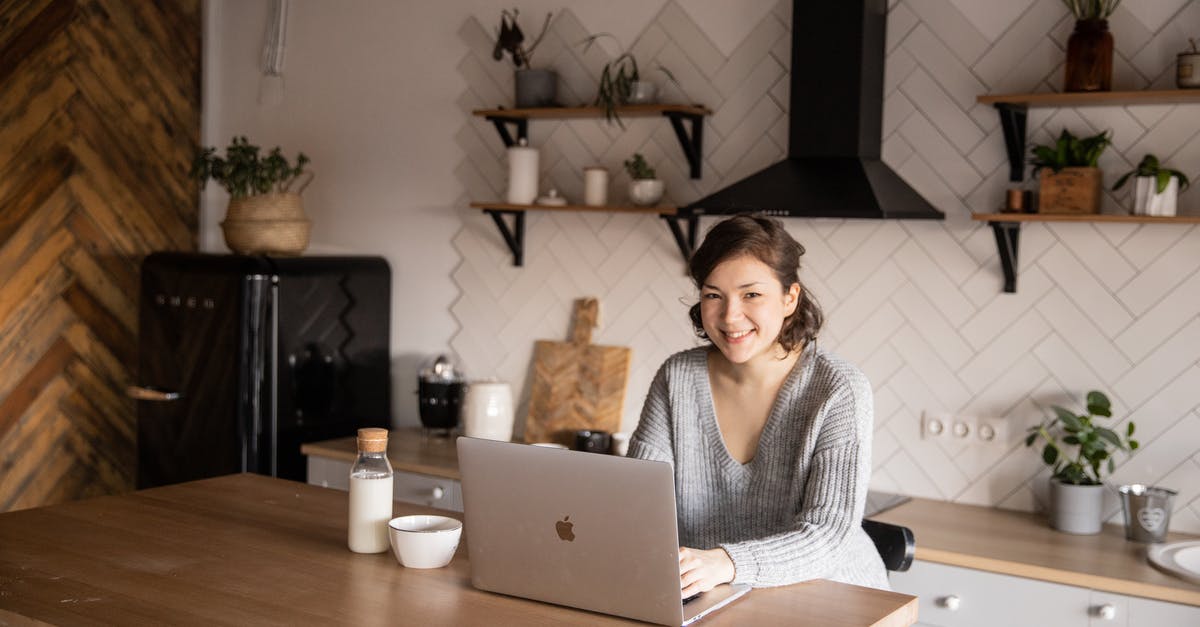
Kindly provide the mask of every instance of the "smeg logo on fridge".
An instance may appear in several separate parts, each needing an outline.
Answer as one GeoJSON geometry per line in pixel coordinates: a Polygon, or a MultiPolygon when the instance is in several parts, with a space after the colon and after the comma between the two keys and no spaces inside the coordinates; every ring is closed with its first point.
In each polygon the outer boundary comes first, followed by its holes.
{"type": "Polygon", "coordinates": [[[157,294],[154,299],[156,305],[160,306],[178,308],[182,307],[190,309],[202,308],[207,310],[211,310],[215,308],[215,299],[206,297],[186,296],[157,294]]]}

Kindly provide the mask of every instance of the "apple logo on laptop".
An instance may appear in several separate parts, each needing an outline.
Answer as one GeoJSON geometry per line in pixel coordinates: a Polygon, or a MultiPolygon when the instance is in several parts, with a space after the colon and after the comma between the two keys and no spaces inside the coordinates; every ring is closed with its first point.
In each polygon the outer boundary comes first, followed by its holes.
{"type": "Polygon", "coordinates": [[[561,539],[570,542],[575,539],[573,528],[574,523],[569,522],[569,514],[561,521],[557,521],[555,526],[557,534],[561,539]]]}

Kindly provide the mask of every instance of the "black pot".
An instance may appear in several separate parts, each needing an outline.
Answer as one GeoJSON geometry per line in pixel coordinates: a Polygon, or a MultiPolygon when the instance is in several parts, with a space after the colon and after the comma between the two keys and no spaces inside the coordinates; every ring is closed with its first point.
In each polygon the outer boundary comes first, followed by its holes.
{"type": "Polygon", "coordinates": [[[461,407],[466,384],[462,382],[443,382],[420,380],[418,389],[420,421],[424,427],[432,429],[454,429],[458,427],[461,407]]]}

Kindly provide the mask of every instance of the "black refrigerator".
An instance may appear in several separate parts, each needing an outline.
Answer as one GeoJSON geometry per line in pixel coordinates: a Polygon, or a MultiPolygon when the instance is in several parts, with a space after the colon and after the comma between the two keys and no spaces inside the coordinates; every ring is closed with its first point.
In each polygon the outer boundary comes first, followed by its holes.
{"type": "Polygon", "coordinates": [[[154,252],[142,263],[137,379],[127,392],[137,399],[137,486],[144,488],[239,472],[250,472],[304,481],[307,470],[300,444],[355,434],[358,428],[390,426],[389,334],[391,281],[389,264],[380,257],[278,257],[154,252]]]}

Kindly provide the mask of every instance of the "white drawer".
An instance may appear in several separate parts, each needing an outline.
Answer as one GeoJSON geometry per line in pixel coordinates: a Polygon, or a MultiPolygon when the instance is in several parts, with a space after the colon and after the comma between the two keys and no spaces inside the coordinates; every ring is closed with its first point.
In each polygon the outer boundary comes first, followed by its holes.
{"type": "Polygon", "coordinates": [[[460,482],[454,480],[406,472],[394,472],[394,499],[404,502],[435,507],[459,512],[463,511],[460,482]]]}
{"type": "Polygon", "coordinates": [[[915,561],[909,571],[890,573],[890,582],[894,591],[919,596],[919,624],[942,627],[1010,627],[1016,625],[1032,627],[1089,627],[1090,590],[1082,588],[919,561],[915,561]],[[957,609],[951,609],[957,599],[957,609]]]}

